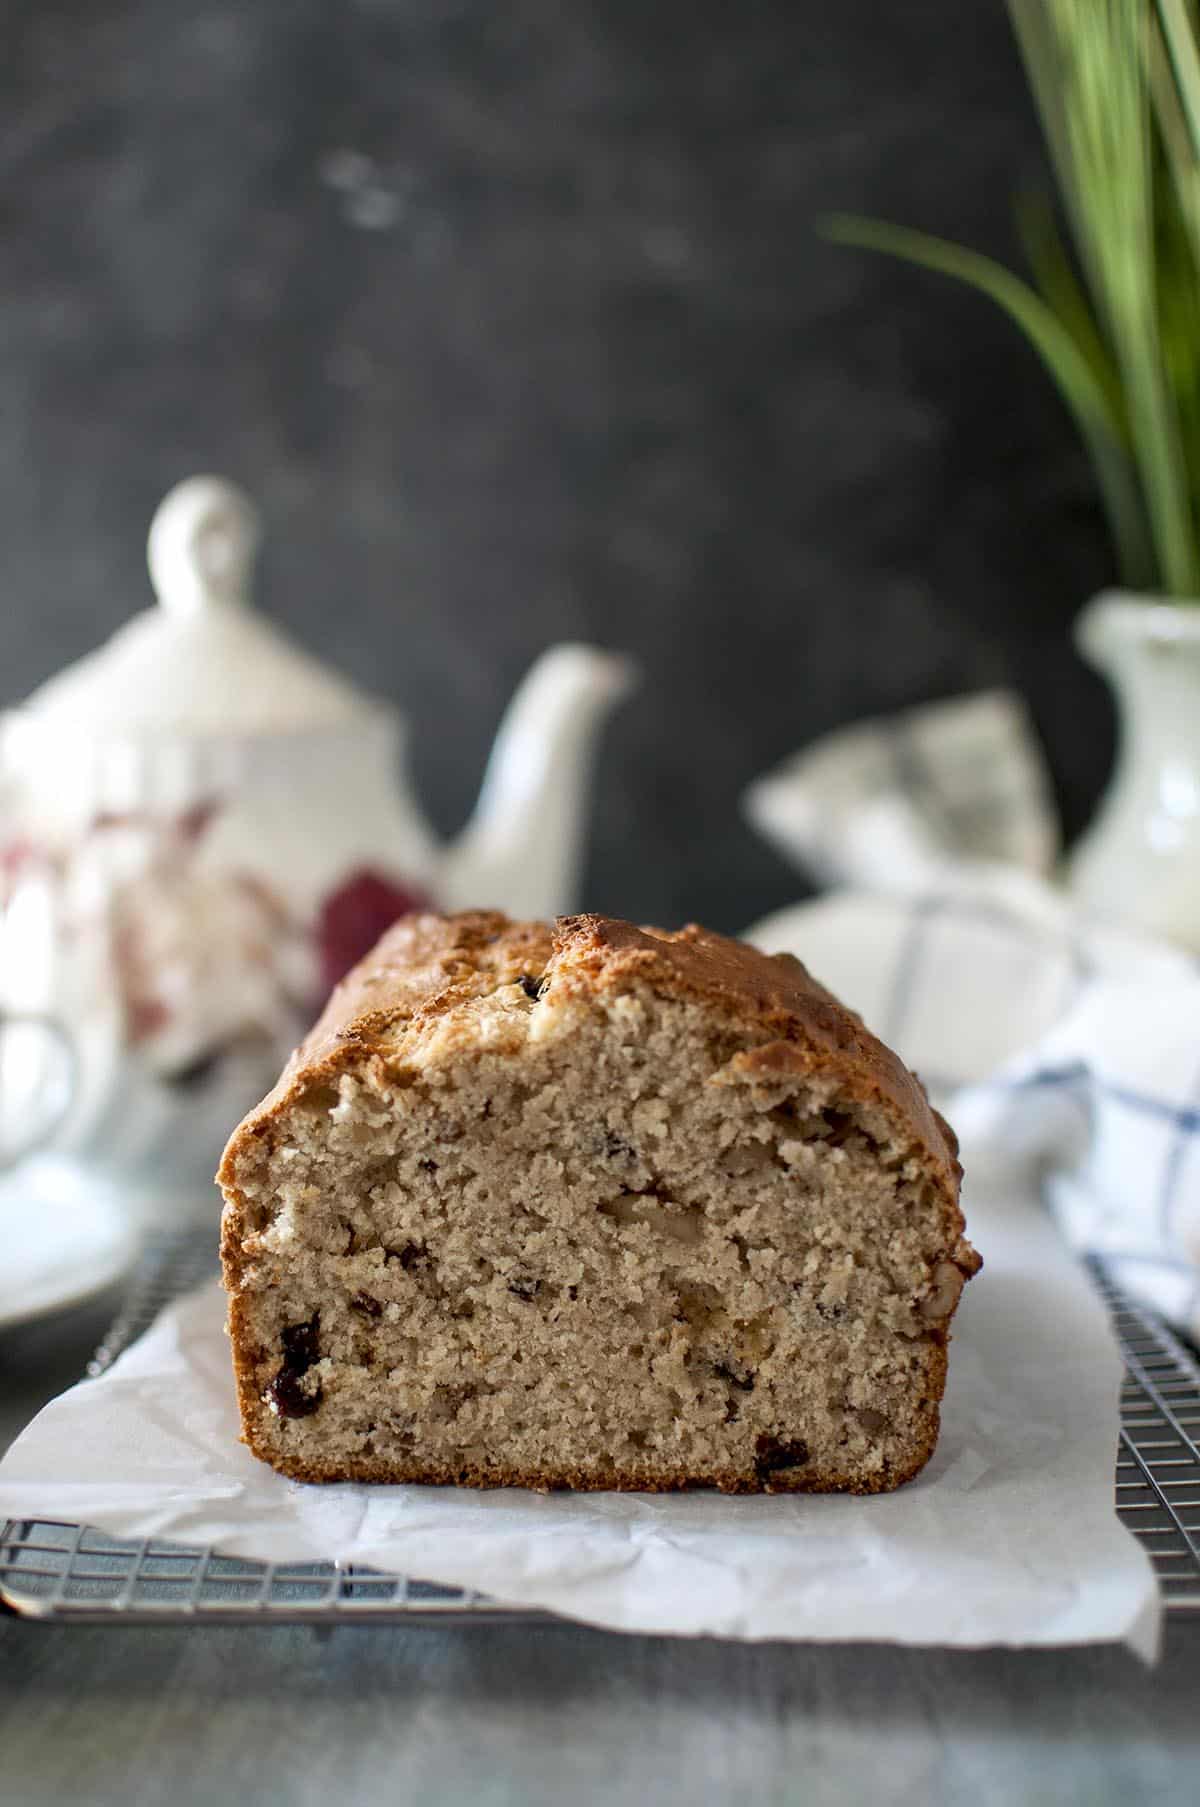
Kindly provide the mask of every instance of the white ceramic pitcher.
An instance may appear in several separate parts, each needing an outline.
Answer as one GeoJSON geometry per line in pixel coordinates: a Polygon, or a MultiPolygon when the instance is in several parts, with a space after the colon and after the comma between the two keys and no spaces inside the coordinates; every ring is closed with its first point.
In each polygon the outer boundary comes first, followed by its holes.
{"type": "Polygon", "coordinates": [[[1070,887],[1089,912],[1167,938],[1200,953],[1200,604],[1177,604],[1107,592],[1096,599],[1080,615],[1077,634],[1081,651],[1112,683],[1120,711],[1118,759],[1115,773],[1097,816],[1072,857],[1069,868],[1070,887]]]}

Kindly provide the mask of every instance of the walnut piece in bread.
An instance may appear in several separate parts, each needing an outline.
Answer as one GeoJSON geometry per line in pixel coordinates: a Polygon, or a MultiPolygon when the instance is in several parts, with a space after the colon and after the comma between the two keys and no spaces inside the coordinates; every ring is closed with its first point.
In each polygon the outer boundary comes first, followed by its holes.
{"type": "Polygon", "coordinates": [[[338,990],[270,1095],[232,1135],[218,1176],[225,1195],[222,1255],[244,1439],[261,1459],[297,1479],[662,1490],[705,1485],[731,1491],[886,1491],[916,1475],[936,1445],[950,1317],[979,1259],[963,1236],[956,1143],[913,1075],[789,955],[771,957],[694,926],[671,934],[589,915],[531,924],[479,912],[403,918],[338,990]]]}

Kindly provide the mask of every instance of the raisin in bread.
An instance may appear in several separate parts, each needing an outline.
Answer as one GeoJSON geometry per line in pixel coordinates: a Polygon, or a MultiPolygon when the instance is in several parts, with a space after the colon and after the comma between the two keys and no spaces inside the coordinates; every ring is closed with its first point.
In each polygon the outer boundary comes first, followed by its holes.
{"type": "Polygon", "coordinates": [[[485,912],[403,919],[340,988],[266,1101],[236,1130],[223,1159],[223,1262],[244,1438],[256,1455],[296,1478],[589,1488],[882,1491],[914,1476],[935,1448],[950,1318],[978,1258],[963,1237],[955,1140],[907,1069],[789,955],[770,957],[694,926],[670,935],[588,915],[544,926],[485,912]]]}

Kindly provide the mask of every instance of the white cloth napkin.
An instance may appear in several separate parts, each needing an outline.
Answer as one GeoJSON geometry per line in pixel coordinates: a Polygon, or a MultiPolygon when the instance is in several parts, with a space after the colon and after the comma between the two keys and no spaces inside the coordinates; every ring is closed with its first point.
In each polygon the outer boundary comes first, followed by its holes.
{"type": "Polygon", "coordinates": [[[860,722],[817,741],[747,788],[743,801],[747,816],[762,833],[803,865],[818,884],[904,891],[929,890],[964,868],[1012,867],[1049,875],[1059,854],[1060,837],[1046,765],[1024,705],[1013,693],[997,690],[860,722]]]}
{"type": "Polygon", "coordinates": [[[1020,702],[995,692],[843,731],[790,761],[751,788],[745,803],[751,818],[822,881],[852,887],[756,923],[748,936],[769,951],[794,951],[920,1073],[961,1136],[969,1175],[1021,1191],[1039,1185],[1073,1247],[1105,1256],[1121,1285],[1200,1339],[1200,964],[1190,955],[1083,919],[1048,878],[1059,842],[1041,755],[1020,702]]]}

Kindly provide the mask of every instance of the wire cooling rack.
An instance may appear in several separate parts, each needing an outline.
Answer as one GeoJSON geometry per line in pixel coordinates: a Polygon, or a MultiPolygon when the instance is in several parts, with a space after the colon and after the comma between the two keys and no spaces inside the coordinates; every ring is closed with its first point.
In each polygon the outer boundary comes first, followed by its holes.
{"type": "Polygon", "coordinates": [[[1182,1343],[1153,1315],[1130,1302],[1097,1260],[1089,1263],[1098,1289],[1109,1307],[1126,1366],[1120,1405],[1121,1424],[1116,1465],[1116,1506],[1118,1515],[1144,1546],[1156,1572],[1165,1609],[1171,1613],[1200,1615],[1200,1365],[1182,1343]]]}
{"type": "MultiPolygon", "coordinates": [[[[280,1564],[247,1561],[161,1540],[121,1540],[87,1528],[58,1522],[9,1520],[0,1529],[0,1609],[43,1621],[147,1623],[213,1622],[230,1623],[487,1623],[545,1620],[553,1615],[504,1605],[489,1597],[377,1570],[326,1563],[280,1564]]],[[[1095,1281],[1112,1314],[1126,1364],[1115,1480],[1117,1514],[1148,1550],[1168,1613],[1200,1614],[1200,1364],[1159,1321],[1130,1302],[1098,1263],[1091,1263],[1095,1281]]],[[[165,1238],[148,1247],[124,1308],[89,1365],[89,1375],[101,1374],[151,1322],[166,1302],[213,1272],[211,1238],[165,1238]]]]}
{"type": "MultiPolygon", "coordinates": [[[[372,1569],[327,1563],[266,1563],[220,1556],[211,1550],[160,1540],[122,1540],[93,1529],[56,1521],[9,1520],[0,1527],[0,1608],[35,1620],[140,1624],[209,1621],[222,1623],[400,1621],[408,1623],[497,1623],[546,1619],[551,1615],[528,1608],[511,1608],[481,1594],[372,1569]]],[[[216,1274],[216,1260],[210,1232],[153,1238],[143,1251],[122,1309],[87,1367],[88,1377],[100,1376],[176,1296],[216,1274]]]]}

